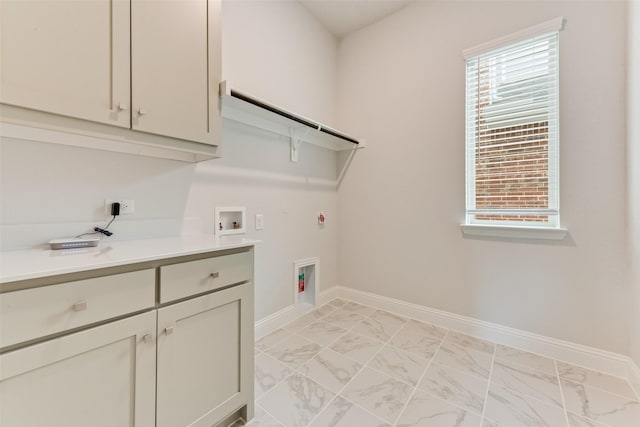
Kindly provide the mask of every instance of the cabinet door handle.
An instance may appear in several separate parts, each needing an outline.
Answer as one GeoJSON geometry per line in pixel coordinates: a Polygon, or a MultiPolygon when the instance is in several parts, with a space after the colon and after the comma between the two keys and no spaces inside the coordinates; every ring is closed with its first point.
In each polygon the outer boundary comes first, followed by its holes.
{"type": "Polygon", "coordinates": [[[165,333],[166,335],[170,335],[174,333],[174,327],[172,326],[170,326],[165,328],[165,333]]]}
{"type": "Polygon", "coordinates": [[[148,343],[152,342],[153,336],[152,338],[152,334],[145,334],[143,337],[143,341],[146,343],[148,343]]]}
{"type": "Polygon", "coordinates": [[[75,303],[72,307],[75,312],[79,312],[84,311],[87,309],[87,303],[85,302],[77,302],[79,303],[75,303]]]}
{"type": "Polygon", "coordinates": [[[142,108],[139,108],[138,111],[138,115],[143,116],[141,115],[146,115],[147,113],[147,111],[142,108]]]}
{"type": "Polygon", "coordinates": [[[210,277],[214,279],[219,277],[219,272],[214,272],[210,274],[210,277]]]}
{"type": "Polygon", "coordinates": [[[115,108],[115,110],[110,110],[116,112],[125,111],[128,109],[128,105],[124,103],[118,103],[118,104],[115,108]]]}

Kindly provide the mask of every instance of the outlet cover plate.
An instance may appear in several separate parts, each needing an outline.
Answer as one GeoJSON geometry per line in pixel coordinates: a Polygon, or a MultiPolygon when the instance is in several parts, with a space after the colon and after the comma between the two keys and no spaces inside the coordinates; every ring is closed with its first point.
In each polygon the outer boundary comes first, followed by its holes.
{"type": "Polygon", "coordinates": [[[118,199],[120,200],[105,199],[105,203],[104,207],[106,215],[111,215],[111,207],[112,203],[116,202],[120,203],[120,215],[132,214],[135,212],[134,201],[133,199],[118,199]]]}

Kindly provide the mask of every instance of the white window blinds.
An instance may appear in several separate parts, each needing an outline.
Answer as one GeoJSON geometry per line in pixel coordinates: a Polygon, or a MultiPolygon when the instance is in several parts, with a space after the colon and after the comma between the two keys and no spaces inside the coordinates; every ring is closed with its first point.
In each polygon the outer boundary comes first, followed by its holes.
{"type": "Polygon", "coordinates": [[[549,32],[547,24],[545,33],[466,57],[466,132],[467,224],[521,225],[544,227],[559,227],[558,85],[558,29],[549,32]]]}

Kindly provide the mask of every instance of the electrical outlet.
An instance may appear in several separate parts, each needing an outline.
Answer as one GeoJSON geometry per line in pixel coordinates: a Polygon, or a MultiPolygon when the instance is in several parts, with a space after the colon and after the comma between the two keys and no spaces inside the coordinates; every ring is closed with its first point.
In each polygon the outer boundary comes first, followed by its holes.
{"type": "Polygon", "coordinates": [[[255,229],[258,230],[263,230],[264,228],[264,215],[262,214],[256,214],[255,217],[255,229]]]}
{"type": "Polygon", "coordinates": [[[125,199],[115,200],[105,199],[105,203],[104,207],[106,215],[111,215],[111,205],[115,202],[120,203],[120,215],[127,214],[132,214],[135,212],[134,205],[134,200],[130,199],[125,199]]]}

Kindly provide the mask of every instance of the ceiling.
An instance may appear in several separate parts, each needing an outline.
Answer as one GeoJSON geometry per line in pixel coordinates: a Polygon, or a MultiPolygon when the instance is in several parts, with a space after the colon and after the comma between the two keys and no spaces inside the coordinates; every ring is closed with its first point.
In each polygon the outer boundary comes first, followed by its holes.
{"type": "Polygon", "coordinates": [[[405,6],[413,0],[299,0],[331,33],[340,38],[351,32],[355,31],[379,20],[391,14],[405,6]]]}

